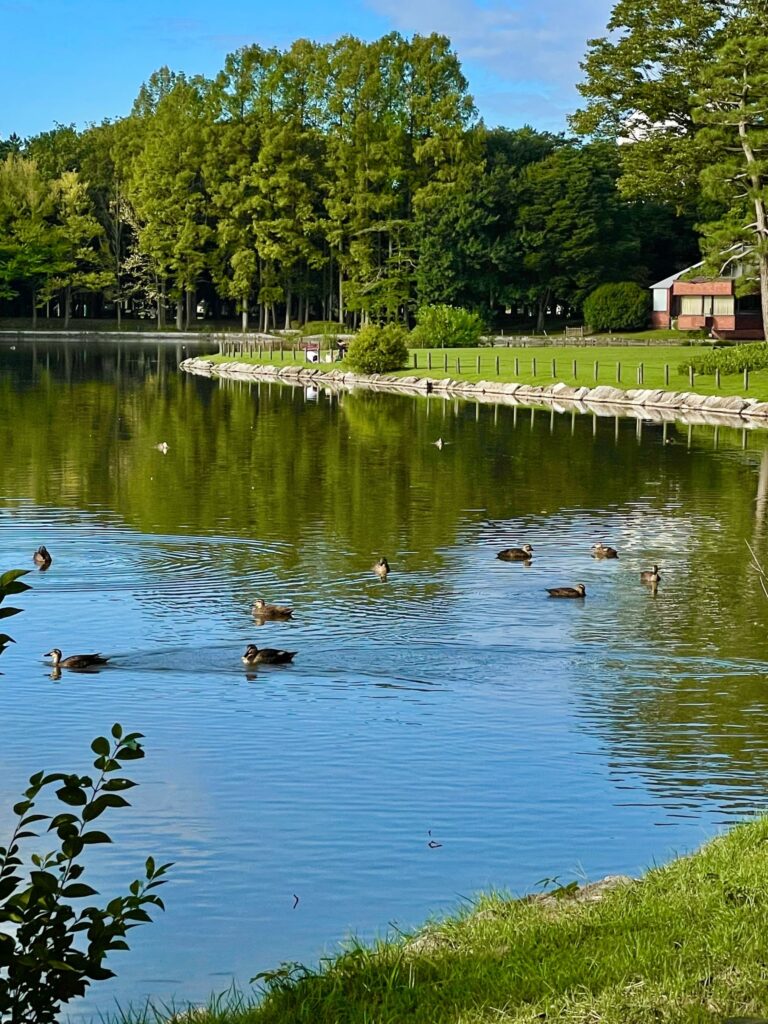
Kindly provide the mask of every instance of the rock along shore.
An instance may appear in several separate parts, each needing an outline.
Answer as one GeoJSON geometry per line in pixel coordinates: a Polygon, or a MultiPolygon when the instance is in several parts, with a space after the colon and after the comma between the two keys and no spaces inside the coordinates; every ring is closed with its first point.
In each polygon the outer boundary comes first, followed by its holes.
{"type": "Polygon", "coordinates": [[[364,375],[342,370],[325,370],[312,366],[253,364],[238,362],[215,363],[203,357],[191,357],[181,363],[180,368],[187,372],[212,377],[274,381],[303,386],[309,385],[340,388],[364,388],[395,393],[429,394],[493,404],[516,405],[548,405],[559,411],[589,412],[602,416],[622,415],[658,422],[677,420],[697,424],[768,427],[768,403],[740,397],[707,396],[694,393],[646,389],[624,390],[606,385],[573,387],[561,382],[540,386],[482,380],[476,383],[416,376],[395,377],[385,374],[364,375]]]}

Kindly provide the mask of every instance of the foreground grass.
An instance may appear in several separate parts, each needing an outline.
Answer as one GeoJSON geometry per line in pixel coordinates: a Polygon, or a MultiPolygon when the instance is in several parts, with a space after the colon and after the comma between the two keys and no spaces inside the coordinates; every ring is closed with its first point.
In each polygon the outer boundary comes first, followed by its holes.
{"type": "MultiPolygon", "coordinates": [[[[743,396],[768,401],[768,369],[750,373],[746,390],[742,373],[722,376],[718,387],[714,376],[695,375],[693,388],[687,373],[680,374],[677,367],[699,349],[678,345],[637,346],[622,347],[600,346],[586,348],[573,346],[549,347],[411,350],[409,367],[390,376],[419,375],[473,382],[483,380],[543,385],[562,381],[569,385],[591,387],[602,384],[628,389],[640,387],[680,391],[694,391],[702,395],[743,396]],[[642,371],[642,384],[638,383],[638,371],[642,371]]],[[[287,350],[281,353],[231,357],[217,355],[203,357],[218,362],[236,361],[257,364],[316,366],[320,369],[347,369],[345,362],[308,364],[301,353],[287,350]]]]}
{"type": "Polygon", "coordinates": [[[515,901],[489,895],[462,915],[433,925],[414,938],[402,938],[368,947],[354,946],[315,972],[296,967],[273,973],[260,1002],[227,1005],[227,1000],[176,1018],[144,1016],[143,1020],[193,1020],[201,1024],[318,1024],[490,1024],[496,1022],[558,1021],[562,1024],[684,1024],[768,1018],[768,818],[761,818],[718,838],[693,855],[649,872],[641,881],[613,889],[597,902],[579,902],[565,894],[542,901],[515,901]]]}

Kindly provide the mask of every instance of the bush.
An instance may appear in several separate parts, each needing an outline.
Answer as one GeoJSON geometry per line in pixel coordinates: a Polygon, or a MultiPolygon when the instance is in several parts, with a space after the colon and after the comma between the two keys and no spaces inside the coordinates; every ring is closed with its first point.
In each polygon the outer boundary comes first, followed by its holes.
{"type": "Polygon", "coordinates": [[[345,361],[350,368],[357,372],[366,373],[379,373],[397,370],[405,367],[408,361],[407,332],[402,326],[393,323],[382,326],[370,325],[363,328],[350,342],[345,361]]]}
{"type": "Polygon", "coordinates": [[[647,325],[650,309],[650,292],[632,281],[600,285],[585,299],[583,308],[584,318],[594,331],[639,329],[647,325]]]}
{"type": "Polygon", "coordinates": [[[301,327],[301,332],[303,336],[322,335],[336,335],[340,333],[345,333],[346,329],[344,323],[329,321],[309,321],[301,327]]]}
{"type": "Polygon", "coordinates": [[[429,305],[420,307],[416,315],[417,325],[411,333],[409,341],[411,347],[425,347],[453,348],[477,347],[484,329],[484,324],[479,314],[461,308],[448,305],[429,305]]]}
{"type": "Polygon", "coordinates": [[[756,370],[768,368],[768,345],[764,342],[745,344],[708,351],[694,357],[680,364],[678,368],[680,373],[687,373],[689,369],[693,369],[695,373],[706,375],[714,375],[716,368],[724,375],[741,373],[745,370],[756,370]]]}

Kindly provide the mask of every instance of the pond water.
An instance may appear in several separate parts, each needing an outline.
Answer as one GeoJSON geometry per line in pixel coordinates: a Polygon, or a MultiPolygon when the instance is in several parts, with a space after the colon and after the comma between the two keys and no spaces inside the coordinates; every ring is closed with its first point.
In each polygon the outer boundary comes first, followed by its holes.
{"type": "Polygon", "coordinates": [[[133,765],[132,807],[104,819],[115,845],[95,850],[89,880],[107,896],[124,890],[149,855],[176,862],[164,891],[168,912],[131,934],[132,951],[111,957],[118,978],[98,986],[66,1016],[77,1021],[147,997],[199,1000],[285,960],[315,962],[351,934],[366,939],[451,911],[487,887],[523,894],[548,877],[564,882],[618,872],[639,873],[765,807],[768,770],[768,607],[745,542],[768,564],[768,435],[757,431],[667,428],[616,420],[366,393],[310,396],[290,387],[210,381],[178,373],[179,345],[0,342],[0,568],[31,567],[32,550],[44,543],[55,558],[49,571],[28,576],[33,589],[15,602],[25,609],[7,627],[17,641],[0,660],[0,834],[8,835],[12,800],[38,768],[86,770],[89,741],[116,721],[145,733],[147,758],[133,765]],[[113,657],[105,671],[52,678],[42,655],[56,645],[66,654],[98,650],[113,657]],[[295,665],[246,673],[239,658],[248,642],[297,650],[295,665]],[[257,625],[249,611],[255,596],[296,605],[294,621],[257,625]],[[528,541],[536,551],[531,565],[498,562],[498,549],[528,541]],[[545,587],[586,583],[586,601],[552,601],[545,587]],[[598,539],[619,547],[618,561],[594,561],[589,548],[598,539]],[[638,578],[655,561],[664,576],[655,596],[638,578]],[[385,583],[369,570],[380,554],[393,566],[385,583]]]}

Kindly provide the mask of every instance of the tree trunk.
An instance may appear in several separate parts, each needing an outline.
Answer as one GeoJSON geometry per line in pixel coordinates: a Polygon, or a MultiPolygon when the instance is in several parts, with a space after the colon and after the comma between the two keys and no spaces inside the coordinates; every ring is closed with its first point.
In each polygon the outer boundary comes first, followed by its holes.
{"type": "Polygon", "coordinates": [[[189,331],[192,319],[193,307],[195,305],[196,289],[187,289],[186,292],[185,323],[185,329],[189,331]]]}
{"type": "Polygon", "coordinates": [[[248,295],[244,295],[242,298],[241,319],[242,317],[242,332],[247,332],[249,320],[248,299],[248,295]]]}
{"type": "Polygon", "coordinates": [[[64,318],[64,330],[68,328],[71,316],[71,286],[67,285],[65,289],[64,318]]]}
{"type": "Polygon", "coordinates": [[[548,304],[550,295],[550,290],[548,287],[539,297],[537,312],[536,331],[544,331],[546,308],[548,304]]]}
{"type": "Polygon", "coordinates": [[[339,265],[338,280],[338,298],[339,302],[338,313],[338,323],[344,323],[344,311],[343,288],[343,275],[341,267],[339,265]]]}
{"type": "Polygon", "coordinates": [[[176,301],[176,329],[181,331],[183,327],[184,306],[182,297],[180,296],[176,301]]]}
{"type": "Polygon", "coordinates": [[[33,286],[32,291],[32,325],[33,331],[37,326],[37,291],[33,286]]]}
{"type": "Polygon", "coordinates": [[[284,327],[285,330],[289,330],[291,325],[291,317],[290,319],[292,300],[292,295],[290,289],[286,289],[286,294],[285,318],[284,327]]]}
{"type": "MultiPolygon", "coordinates": [[[[742,115],[738,126],[740,141],[747,165],[747,174],[751,183],[754,196],[755,218],[755,232],[757,236],[758,260],[763,337],[768,341],[768,250],[768,213],[764,196],[764,176],[756,159],[748,133],[746,120],[742,115]]],[[[742,113],[745,109],[748,96],[749,85],[745,70],[741,106],[742,113]]]]}

